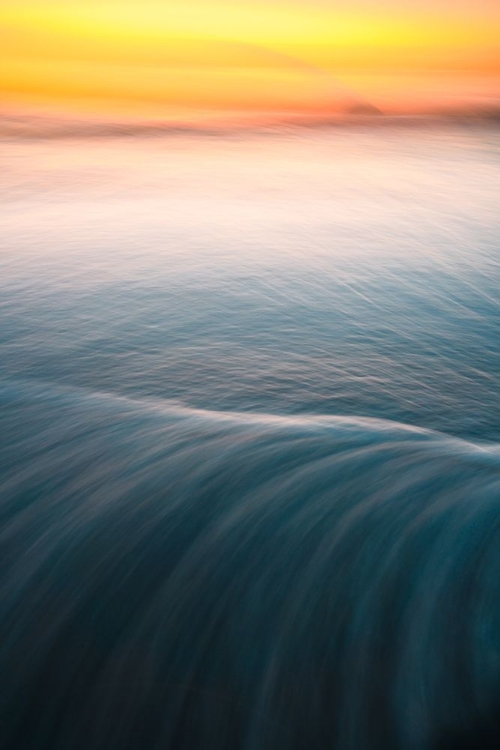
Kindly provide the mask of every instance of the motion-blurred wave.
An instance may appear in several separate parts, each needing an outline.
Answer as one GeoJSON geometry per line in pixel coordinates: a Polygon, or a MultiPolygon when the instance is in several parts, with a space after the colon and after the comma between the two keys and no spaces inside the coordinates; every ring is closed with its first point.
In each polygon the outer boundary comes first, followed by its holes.
{"type": "Polygon", "coordinates": [[[190,132],[165,138],[127,137],[86,137],[4,138],[0,156],[0,195],[6,210],[0,218],[0,749],[11,750],[442,750],[499,748],[500,644],[500,393],[499,131],[493,121],[401,127],[380,118],[377,128],[360,119],[357,126],[209,134],[190,132]]]}
{"type": "Polygon", "coordinates": [[[333,748],[438,748],[495,746],[500,674],[499,582],[500,564],[500,448],[496,445],[481,445],[383,420],[337,417],[288,418],[195,411],[161,401],[142,401],[20,383],[2,385],[0,421],[1,500],[0,655],[3,747],[66,750],[70,748],[218,748],[222,749],[333,748]]]}

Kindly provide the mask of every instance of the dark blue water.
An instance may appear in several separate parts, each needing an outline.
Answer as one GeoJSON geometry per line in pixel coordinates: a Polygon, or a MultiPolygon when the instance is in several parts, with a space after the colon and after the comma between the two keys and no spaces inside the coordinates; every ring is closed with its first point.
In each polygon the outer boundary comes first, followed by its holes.
{"type": "Polygon", "coordinates": [[[159,138],[5,142],[1,145],[0,374],[0,713],[4,747],[11,749],[128,748],[411,750],[498,747],[500,696],[500,259],[500,133],[490,126],[356,128],[208,137],[192,135],[159,138]]]}

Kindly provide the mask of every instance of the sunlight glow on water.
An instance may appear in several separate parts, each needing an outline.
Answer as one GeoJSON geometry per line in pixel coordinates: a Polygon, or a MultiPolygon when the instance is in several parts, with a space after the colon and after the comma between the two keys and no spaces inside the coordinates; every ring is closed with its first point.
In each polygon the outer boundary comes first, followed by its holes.
{"type": "Polygon", "coordinates": [[[6,208],[2,220],[1,292],[3,317],[1,375],[77,385],[92,390],[172,398],[200,408],[336,414],[384,417],[483,439],[498,439],[500,359],[500,281],[498,205],[500,138],[494,127],[332,129],[224,137],[183,135],[160,138],[4,143],[2,186],[6,208]]]}

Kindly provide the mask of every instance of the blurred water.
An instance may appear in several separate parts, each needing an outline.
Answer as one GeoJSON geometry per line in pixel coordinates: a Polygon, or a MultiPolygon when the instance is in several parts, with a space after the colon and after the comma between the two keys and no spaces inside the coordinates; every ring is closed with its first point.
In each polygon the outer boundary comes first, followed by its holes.
{"type": "Polygon", "coordinates": [[[500,678],[500,257],[500,130],[479,125],[354,127],[224,135],[172,134],[164,137],[5,141],[1,144],[0,383],[0,733],[6,750],[164,750],[442,750],[498,747],[500,678]]]}
{"type": "Polygon", "coordinates": [[[499,242],[500,134],[494,127],[450,127],[442,128],[358,128],[222,137],[184,135],[155,139],[109,139],[11,143],[3,145],[0,289],[2,304],[0,377],[65,383],[93,390],[175,399],[199,408],[290,413],[344,414],[383,417],[482,439],[498,439],[500,426],[500,281],[499,242]]]}

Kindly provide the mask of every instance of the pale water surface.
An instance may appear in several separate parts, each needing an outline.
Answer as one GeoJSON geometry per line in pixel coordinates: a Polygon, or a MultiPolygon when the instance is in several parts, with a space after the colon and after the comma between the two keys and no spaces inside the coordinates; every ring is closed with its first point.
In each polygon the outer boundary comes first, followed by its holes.
{"type": "Polygon", "coordinates": [[[224,136],[182,135],[161,138],[48,141],[3,144],[0,285],[2,308],[0,377],[69,384],[93,391],[173,399],[197,408],[275,413],[338,414],[382,417],[486,440],[500,437],[500,131],[485,126],[441,128],[318,129],[285,133],[224,136]]]}

